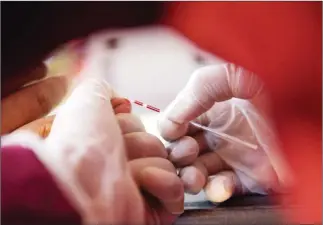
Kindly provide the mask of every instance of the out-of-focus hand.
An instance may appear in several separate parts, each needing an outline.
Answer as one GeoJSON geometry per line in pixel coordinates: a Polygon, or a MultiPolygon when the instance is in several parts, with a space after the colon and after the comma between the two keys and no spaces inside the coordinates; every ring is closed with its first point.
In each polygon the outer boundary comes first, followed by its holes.
{"type": "MultiPolygon", "coordinates": [[[[142,123],[138,123],[138,119],[131,114],[131,106],[130,102],[126,99],[117,97],[119,98],[114,98],[111,100],[111,104],[116,115],[119,123],[119,126],[121,126],[122,131],[128,133],[126,132],[138,129],[140,128],[136,127],[137,126],[143,127],[142,123]]],[[[43,138],[45,138],[49,135],[51,128],[52,125],[55,118],[55,113],[54,115],[50,115],[39,119],[30,123],[27,124],[17,129],[16,131],[27,130],[31,131],[36,134],[43,138]]]]}
{"type": "Polygon", "coordinates": [[[1,135],[9,133],[20,127],[32,122],[46,115],[56,106],[57,106],[67,93],[71,78],[70,76],[62,76],[46,77],[47,69],[44,64],[40,64],[37,68],[24,74],[18,74],[8,79],[3,79],[2,83],[1,116],[1,135]]]}
{"type": "Polygon", "coordinates": [[[173,141],[169,147],[170,154],[169,159],[181,169],[180,174],[187,192],[195,194],[205,188],[207,197],[214,202],[221,202],[226,200],[234,194],[257,193],[263,194],[273,191],[277,191],[289,183],[291,179],[288,168],[279,150],[279,145],[275,137],[275,133],[268,118],[268,103],[263,90],[263,85],[256,75],[232,64],[206,66],[200,69],[194,73],[186,86],[164,112],[159,122],[159,126],[162,136],[167,140],[173,141]],[[222,140],[210,133],[202,131],[190,126],[188,122],[191,120],[259,146],[256,150],[222,140]]]}

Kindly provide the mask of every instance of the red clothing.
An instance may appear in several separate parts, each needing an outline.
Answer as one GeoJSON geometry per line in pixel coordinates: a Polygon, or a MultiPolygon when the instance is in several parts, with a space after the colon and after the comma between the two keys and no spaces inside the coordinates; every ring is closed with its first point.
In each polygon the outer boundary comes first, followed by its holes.
{"type": "Polygon", "coordinates": [[[31,150],[18,146],[1,147],[1,220],[2,224],[19,225],[32,225],[41,224],[39,225],[61,224],[72,225],[81,224],[81,220],[77,212],[73,209],[57,187],[51,176],[46,169],[31,150]]]}
{"type": "Polygon", "coordinates": [[[237,64],[257,73],[265,82],[273,100],[274,120],[287,157],[295,172],[298,183],[293,196],[304,208],[300,211],[287,216],[298,221],[302,221],[308,224],[322,220],[321,214],[322,208],[322,145],[321,141],[322,135],[322,39],[322,2],[184,2],[170,3],[166,10],[167,14],[164,18],[164,23],[174,26],[178,30],[204,48],[229,61],[237,64]]]}

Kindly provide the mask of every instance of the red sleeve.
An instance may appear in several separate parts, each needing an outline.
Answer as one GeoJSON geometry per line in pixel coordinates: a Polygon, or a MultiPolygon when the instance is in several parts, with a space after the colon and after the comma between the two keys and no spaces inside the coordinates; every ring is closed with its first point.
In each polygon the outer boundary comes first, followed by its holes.
{"type": "Polygon", "coordinates": [[[294,213],[290,218],[310,224],[314,221],[321,221],[322,200],[322,91],[322,2],[194,2],[184,3],[169,3],[164,22],[176,28],[203,48],[229,61],[242,66],[258,74],[265,82],[271,94],[273,102],[274,118],[286,155],[297,177],[298,184],[292,195],[302,206],[302,210],[294,213]]]}
{"type": "Polygon", "coordinates": [[[80,217],[63,196],[53,180],[51,176],[42,164],[31,150],[18,146],[9,146],[7,147],[1,147],[1,219],[3,224],[27,225],[28,224],[44,224],[48,225],[53,224],[67,224],[69,225],[80,224],[80,217]]]}

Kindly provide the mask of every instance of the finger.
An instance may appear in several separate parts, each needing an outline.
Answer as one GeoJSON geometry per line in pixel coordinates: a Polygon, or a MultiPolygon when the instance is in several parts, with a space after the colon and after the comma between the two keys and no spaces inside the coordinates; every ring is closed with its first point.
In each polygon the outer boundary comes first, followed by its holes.
{"type": "Polygon", "coordinates": [[[167,150],[169,153],[169,160],[175,164],[176,166],[180,167],[193,163],[197,157],[199,153],[199,146],[195,139],[191,137],[187,136],[185,136],[180,139],[174,143],[170,144],[167,148],[167,150]]]}
{"type": "Polygon", "coordinates": [[[232,197],[233,195],[238,193],[242,193],[242,185],[240,181],[238,176],[232,171],[222,171],[213,176],[209,177],[207,184],[204,189],[206,195],[209,201],[216,203],[224,202],[225,201],[232,197]]]}
{"type": "MultiPolygon", "coordinates": [[[[143,124],[139,118],[133,114],[127,113],[120,113],[116,115],[118,122],[123,134],[131,133],[136,132],[144,132],[145,130],[145,128],[143,124]]],[[[116,110],[115,111],[116,113],[116,110]]]]}
{"type": "Polygon", "coordinates": [[[12,93],[23,87],[23,86],[27,84],[41,79],[45,77],[47,73],[47,69],[45,65],[46,64],[41,63],[41,64],[30,72],[26,72],[26,73],[22,75],[18,75],[11,77],[11,76],[6,78],[1,82],[3,82],[1,86],[1,97],[2,99],[12,93]]]}
{"type": "Polygon", "coordinates": [[[198,157],[196,161],[190,166],[183,168],[180,172],[180,176],[184,184],[185,191],[192,194],[198,194],[206,184],[208,176],[215,174],[221,171],[227,169],[231,169],[219,156],[216,152],[210,152],[202,155],[198,157]]]}
{"type": "Polygon", "coordinates": [[[160,200],[160,201],[164,206],[167,211],[173,214],[179,214],[183,213],[184,209],[184,188],[182,183],[178,176],[174,173],[171,173],[159,168],[153,167],[147,167],[141,172],[140,177],[141,186],[147,191],[153,195],[160,200]]]}
{"type": "Polygon", "coordinates": [[[1,117],[2,122],[1,127],[1,134],[8,133],[19,127],[46,115],[60,102],[68,91],[69,77],[65,76],[59,76],[57,77],[53,77],[43,80],[32,85],[28,86],[17,92],[9,96],[2,100],[1,117]]]}
{"type": "Polygon", "coordinates": [[[184,89],[180,92],[172,103],[166,109],[159,123],[159,128],[162,136],[167,139],[174,140],[187,133],[188,127],[188,122],[196,118],[211,108],[215,102],[224,101],[233,97],[240,98],[251,98],[257,93],[262,86],[255,75],[231,64],[225,65],[215,65],[203,67],[194,73],[184,89]]]}
{"type": "Polygon", "coordinates": [[[160,157],[166,159],[168,155],[166,150],[163,144],[158,138],[151,134],[144,132],[136,132],[132,133],[129,133],[124,135],[124,137],[126,148],[128,159],[129,160],[137,159],[139,158],[156,157],[160,157]]]}
{"type": "Polygon", "coordinates": [[[49,135],[51,128],[53,122],[55,118],[55,115],[51,115],[37,120],[27,124],[21,127],[14,131],[14,132],[22,130],[28,130],[39,135],[40,137],[45,138],[49,135]]]}
{"type": "Polygon", "coordinates": [[[169,153],[169,160],[171,160],[176,166],[181,167],[191,164],[194,162],[198,155],[202,153],[208,149],[207,140],[206,142],[205,136],[203,132],[199,132],[194,136],[193,137],[185,136],[167,146],[167,150],[169,153]]]}
{"type": "Polygon", "coordinates": [[[124,113],[130,113],[131,111],[131,104],[129,100],[124,98],[113,98],[112,100],[111,98],[111,103],[114,110],[115,114],[124,113]]]}
{"type": "Polygon", "coordinates": [[[183,183],[184,187],[186,193],[192,194],[194,195],[199,193],[205,185],[206,183],[207,171],[205,171],[205,168],[200,166],[200,164],[195,163],[194,165],[186,167],[180,170],[179,175],[183,183]]]}
{"type": "Polygon", "coordinates": [[[151,194],[159,200],[169,212],[176,214],[182,213],[184,209],[184,189],[182,184],[180,180],[176,174],[176,170],[170,162],[164,159],[158,158],[147,158],[145,159],[140,159],[134,160],[130,162],[130,167],[135,180],[144,190],[151,194]]]}

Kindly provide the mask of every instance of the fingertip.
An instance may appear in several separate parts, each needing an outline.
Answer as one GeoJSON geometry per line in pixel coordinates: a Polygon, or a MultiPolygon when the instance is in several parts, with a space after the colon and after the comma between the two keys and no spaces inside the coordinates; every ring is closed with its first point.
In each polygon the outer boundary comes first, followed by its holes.
{"type": "Polygon", "coordinates": [[[204,189],[206,195],[209,201],[216,203],[218,203],[223,202],[229,199],[233,194],[235,189],[235,185],[234,181],[230,178],[226,176],[222,175],[216,175],[214,176],[209,178],[207,184],[204,189]]]}
{"type": "Polygon", "coordinates": [[[123,104],[125,105],[120,105],[114,108],[114,110],[115,114],[124,113],[131,113],[131,106],[127,105],[123,104]]]}
{"type": "Polygon", "coordinates": [[[200,170],[193,166],[189,166],[184,168],[180,171],[179,175],[181,178],[184,185],[185,192],[186,192],[190,194],[198,194],[203,188],[206,182],[206,179],[204,175],[200,170]]]}
{"type": "Polygon", "coordinates": [[[122,113],[130,113],[131,111],[131,105],[130,101],[124,98],[113,98],[112,100],[111,98],[111,103],[114,110],[115,114],[122,113]]]}
{"type": "Polygon", "coordinates": [[[187,136],[185,136],[178,141],[174,143],[169,146],[168,147],[170,153],[169,156],[169,160],[176,164],[178,166],[182,167],[190,164],[194,162],[194,161],[197,157],[199,153],[199,146],[195,139],[191,137],[187,136]]]}
{"type": "Polygon", "coordinates": [[[158,129],[160,133],[160,134],[165,140],[170,141],[175,140],[186,134],[188,130],[188,123],[180,124],[174,122],[164,117],[163,117],[158,120],[158,129]]]}

